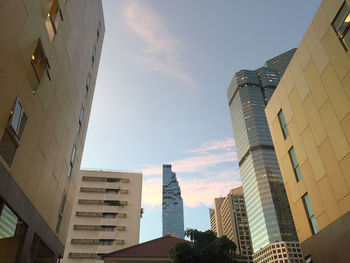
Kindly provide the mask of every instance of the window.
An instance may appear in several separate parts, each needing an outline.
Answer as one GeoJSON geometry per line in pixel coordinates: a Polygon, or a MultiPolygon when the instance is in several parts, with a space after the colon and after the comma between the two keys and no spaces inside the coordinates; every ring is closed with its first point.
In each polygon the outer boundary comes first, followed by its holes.
{"type": "Polygon", "coordinates": [[[105,193],[110,194],[118,194],[119,190],[120,189],[107,189],[106,188],[105,193]]]}
{"type": "Polygon", "coordinates": [[[77,133],[79,133],[82,125],[84,113],[84,108],[82,107],[80,112],[78,124],[77,129],[77,133]]]}
{"type": "Polygon", "coordinates": [[[99,245],[109,246],[113,245],[113,241],[115,240],[111,239],[100,239],[99,241],[99,245]]]}
{"type": "Polygon", "coordinates": [[[98,41],[99,37],[101,29],[101,22],[99,22],[97,30],[97,39],[98,41]]]}
{"type": "Polygon", "coordinates": [[[102,216],[104,218],[116,218],[117,213],[103,213],[102,216]]]}
{"type": "Polygon", "coordinates": [[[332,23],[332,26],[336,33],[339,39],[343,45],[346,51],[349,50],[350,46],[350,33],[348,33],[350,25],[350,9],[346,1],[345,1],[335,18],[332,23]]]}
{"type": "Polygon", "coordinates": [[[285,140],[288,137],[289,133],[287,125],[285,120],[284,115],[282,110],[280,110],[278,114],[278,117],[282,131],[284,138],[285,140]]]}
{"type": "Polygon", "coordinates": [[[49,73],[49,69],[50,67],[47,58],[43,49],[41,41],[39,40],[36,46],[34,53],[31,58],[31,65],[27,73],[27,79],[29,80],[31,88],[32,88],[33,94],[36,94],[36,91],[39,84],[42,79],[45,71],[50,81],[51,77],[49,73]]]}
{"type": "Polygon", "coordinates": [[[30,257],[28,261],[29,262],[53,262],[55,258],[55,255],[43,241],[35,234],[31,245],[30,252],[30,257]]]}
{"type": "Polygon", "coordinates": [[[91,79],[91,75],[89,72],[88,77],[86,82],[85,93],[85,98],[87,95],[89,90],[91,79]]]}
{"type": "Polygon", "coordinates": [[[76,148],[74,144],[72,152],[69,166],[68,171],[68,178],[70,178],[72,171],[74,163],[76,151],[76,148]]]}
{"type": "Polygon", "coordinates": [[[96,255],[96,259],[99,260],[103,260],[103,256],[106,254],[102,253],[99,253],[96,255]]]}
{"type": "Polygon", "coordinates": [[[48,14],[45,23],[49,38],[52,43],[54,37],[57,33],[58,26],[61,20],[63,20],[63,18],[61,10],[59,5],[58,0],[53,0],[48,14]]]}
{"type": "Polygon", "coordinates": [[[115,231],[116,226],[115,228],[115,226],[110,226],[102,225],[100,229],[102,231],[112,232],[115,231]]]}
{"type": "Polygon", "coordinates": [[[59,208],[58,221],[57,219],[56,229],[56,233],[59,233],[60,228],[62,219],[63,218],[63,214],[66,200],[66,194],[64,191],[63,193],[60,206],[59,208]]]}
{"type": "Polygon", "coordinates": [[[11,167],[18,147],[22,137],[26,124],[28,119],[23,107],[18,98],[17,98],[14,106],[10,114],[10,119],[8,124],[4,131],[4,132],[0,141],[0,154],[3,159],[9,167],[11,167]]]}
{"type": "Polygon", "coordinates": [[[299,164],[298,165],[298,161],[295,153],[295,151],[293,147],[289,150],[289,155],[291,162],[291,163],[293,167],[294,173],[297,181],[300,181],[302,178],[302,176],[299,164]]]}
{"type": "Polygon", "coordinates": [[[26,226],[9,207],[0,200],[0,242],[1,246],[0,253],[0,262],[17,262],[16,259],[18,252],[20,251],[23,244],[26,230],[26,226]]]}
{"type": "Polygon", "coordinates": [[[315,234],[319,232],[319,231],[316,219],[314,215],[314,213],[311,204],[308,194],[306,194],[302,197],[304,205],[308,219],[309,223],[311,228],[312,234],[315,234]]]}
{"type": "Polygon", "coordinates": [[[96,54],[96,46],[94,46],[92,54],[91,63],[92,67],[93,66],[96,54]]]}

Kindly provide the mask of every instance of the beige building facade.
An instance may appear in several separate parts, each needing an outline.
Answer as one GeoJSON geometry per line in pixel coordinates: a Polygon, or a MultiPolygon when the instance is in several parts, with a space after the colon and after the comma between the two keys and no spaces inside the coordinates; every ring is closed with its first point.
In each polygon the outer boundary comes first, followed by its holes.
{"type": "Polygon", "coordinates": [[[70,223],[63,262],[65,263],[94,262],[103,262],[102,258],[105,254],[128,247],[132,246],[139,243],[139,239],[141,212],[142,173],[81,170],[80,175],[80,179],[77,185],[77,194],[74,203],[73,211],[70,223]]]}
{"type": "Polygon", "coordinates": [[[254,254],[253,259],[254,257],[254,263],[305,263],[299,243],[300,242],[276,242],[271,244],[270,244],[265,247],[254,254]]]}
{"type": "Polygon", "coordinates": [[[323,0],[283,77],[266,108],[266,114],[295,224],[303,252],[307,262],[350,262],[350,191],[350,38],[350,1],[336,0],[323,0]]]}
{"type": "Polygon", "coordinates": [[[0,88],[1,92],[0,101],[0,262],[29,262],[54,262],[63,256],[69,220],[76,188],[75,182],[80,165],[98,68],[104,33],[104,24],[102,1],[91,0],[87,1],[39,0],[9,0],[0,2],[0,88]]]}
{"type": "MultiPolygon", "coordinates": [[[[248,222],[247,215],[243,193],[242,187],[238,187],[231,190],[228,195],[224,198],[215,198],[215,207],[214,211],[215,217],[221,221],[216,221],[216,226],[219,225],[221,229],[220,230],[220,235],[217,234],[218,237],[225,235],[231,240],[235,242],[237,246],[237,253],[241,255],[246,257],[247,261],[245,262],[252,262],[252,254],[253,256],[250,233],[248,222]]],[[[210,229],[215,232],[213,228],[210,229]]]]}

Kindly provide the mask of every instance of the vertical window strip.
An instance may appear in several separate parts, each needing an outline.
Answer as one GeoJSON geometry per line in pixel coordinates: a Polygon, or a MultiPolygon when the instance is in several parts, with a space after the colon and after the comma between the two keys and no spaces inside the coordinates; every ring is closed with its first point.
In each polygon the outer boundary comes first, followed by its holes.
{"type": "Polygon", "coordinates": [[[304,205],[307,215],[311,230],[313,234],[315,234],[319,232],[319,231],[316,219],[312,208],[310,200],[308,194],[306,194],[302,197],[304,205]]]}
{"type": "Polygon", "coordinates": [[[286,121],[285,122],[285,118],[282,110],[280,110],[279,114],[278,112],[278,117],[279,121],[282,131],[284,138],[285,139],[289,136],[289,132],[286,121]]]}
{"type": "Polygon", "coordinates": [[[302,178],[302,176],[299,164],[296,156],[295,151],[293,147],[291,147],[291,149],[289,151],[289,155],[290,159],[294,172],[295,176],[297,181],[300,181],[302,178]]]}

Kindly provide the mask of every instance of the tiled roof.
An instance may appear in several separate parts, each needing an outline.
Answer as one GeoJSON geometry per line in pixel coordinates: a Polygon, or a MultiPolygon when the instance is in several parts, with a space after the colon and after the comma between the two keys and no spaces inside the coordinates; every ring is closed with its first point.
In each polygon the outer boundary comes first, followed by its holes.
{"type": "Polygon", "coordinates": [[[152,240],[139,244],[126,248],[110,253],[105,255],[104,258],[112,258],[117,257],[115,258],[121,257],[126,258],[124,257],[136,258],[134,257],[141,258],[169,258],[169,251],[176,243],[186,241],[184,242],[192,243],[190,242],[176,237],[170,236],[165,236],[160,238],[152,240]]]}

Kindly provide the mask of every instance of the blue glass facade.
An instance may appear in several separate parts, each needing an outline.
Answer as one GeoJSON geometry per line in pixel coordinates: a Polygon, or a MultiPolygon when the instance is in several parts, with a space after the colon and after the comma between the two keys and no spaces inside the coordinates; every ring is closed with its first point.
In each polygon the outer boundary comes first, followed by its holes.
{"type": "Polygon", "coordinates": [[[168,235],[175,235],[180,238],[184,238],[184,222],[183,205],[183,201],[181,195],[181,191],[177,180],[176,175],[171,169],[171,165],[167,164],[163,164],[163,176],[162,213],[163,232],[163,236],[168,235]]]}
{"type": "Polygon", "coordinates": [[[227,91],[231,117],[239,164],[240,171],[252,241],[253,252],[255,252],[269,244],[278,241],[298,241],[282,179],[265,115],[265,107],[277,86],[280,79],[280,74],[276,68],[268,67],[263,67],[254,71],[246,70],[242,70],[236,73],[227,91]]]}

